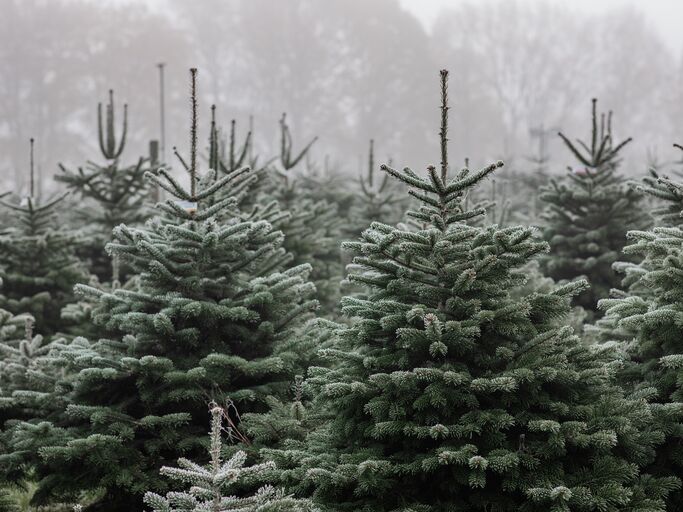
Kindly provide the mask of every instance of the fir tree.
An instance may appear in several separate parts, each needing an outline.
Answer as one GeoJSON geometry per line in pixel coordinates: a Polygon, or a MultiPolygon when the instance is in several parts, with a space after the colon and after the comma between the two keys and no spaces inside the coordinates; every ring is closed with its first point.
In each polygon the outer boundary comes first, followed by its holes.
{"type": "Polygon", "coordinates": [[[28,367],[29,363],[32,362],[36,344],[40,345],[41,338],[34,344],[33,329],[33,318],[29,315],[22,315],[16,316],[5,310],[0,310],[0,428],[9,419],[21,417],[13,393],[18,390],[25,389],[28,367]]]}
{"type": "Polygon", "coordinates": [[[114,241],[107,246],[108,253],[121,257],[139,277],[139,289],[105,290],[79,285],[78,293],[99,298],[92,316],[96,324],[125,333],[123,338],[90,342],[82,339],[64,348],[60,356],[68,372],[77,373],[65,426],[73,439],[61,445],[46,445],[39,450],[45,461],[35,471],[53,494],[72,494],[85,489],[104,489],[102,499],[89,510],[141,510],[144,491],[164,492],[168,484],[158,475],[159,469],[181,456],[193,457],[200,453],[207,398],[229,403],[235,438],[248,443],[238,422],[241,413],[266,411],[266,396],[285,394],[296,372],[300,372],[298,354],[281,349],[306,315],[316,307],[313,285],[306,280],[311,267],[304,265],[278,270],[283,259],[282,234],[265,221],[248,221],[237,216],[219,223],[215,217],[226,210],[235,210],[236,200],[224,191],[232,185],[238,188],[250,171],[244,167],[222,177],[211,171],[201,181],[197,173],[197,128],[195,84],[196,70],[192,70],[192,115],[189,187],[184,187],[164,169],[146,176],[173,197],[158,206],[165,215],[149,220],[142,229],[121,225],[114,230],[114,241]],[[221,200],[212,201],[220,193],[221,200]]]}
{"type": "Polygon", "coordinates": [[[386,173],[379,180],[376,174],[374,140],[370,140],[368,155],[368,166],[366,171],[359,176],[358,183],[360,190],[355,195],[355,200],[350,213],[352,230],[347,230],[347,237],[357,239],[366,226],[373,221],[389,224],[393,224],[399,221],[403,213],[403,206],[405,206],[405,200],[397,194],[393,182],[386,173]]]}
{"type": "MultiPolygon", "coordinates": [[[[21,408],[21,400],[14,394],[17,392],[22,393],[31,388],[37,377],[41,377],[35,364],[41,356],[46,354],[49,348],[44,345],[42,336],[33,334],[33,318],[27,315],[15,316],[5,310],[0,310],[0,356],[0,401],[4,414],[9,410],[21,408]]],[[[11,419],[21,418],[25,414],[15,410],[10,413],[11,419]]]]}
{"type": "MultiPolygon", "coordinates": [[[[673,211],[677,202],[676,195],[683,185],[665,178],[659,178],[657,182],[651,181],[646,191],[660,197],[664,191],[670,191],[669,206],[659,210],[658,221],[665,225],[648,231],[634,231],[627,233],[631,243],[625,249],[625,253],[641,258],[641,263],[617,263],[614,268],[623,274],[622,291],[615,293],[613,298],[602,300],[599,305],[606,311],[605,316],[593,330],[593,334],[600,342],[618,342],[624,353],[625,361],[621,376],[624,386],[634,392],[650,393],[659,405],[659,411],[667,436],[667,442],[659,449],[656,462],[647,470],[655,474],[683,474],[683,344],[680,337],[680,317],[682,313],[680,269],[683,264],[683,231],[673,211]]],[[[683,511],[683,492],[671,496],[668,511],[683,511]]]]}
{"type": "Polygon", "coordinates": [[[271,486],[260,487],[253,496],[224,496],[224,492],[232,490],[237,482],[241,482],[253,476],[266,475],[274,469],[274,464],[270,462],[245,467],[246,453],[240,450],[227,461],[222,461],[222,423],[227,414],[225,410],[216,404],[211,404],[210,463],[208,467],[204,467],[184,458],[178,459],[179,468],[163,467],[160,472],[169,478],[192,485],[188,491],[166,493],[165,497],[148,491],[145,496],[145,502],[156,512],[224,512],[233,511],[256,512],[304,512],[312,510],[311,504],[303,500],[298,500],[271,486]]]}
{"type": "Polygon", "coordinates": [[[339,296],[337,292],[342,275],[339,241],[341,237],[342,220],[335,205],[324,200],[320,200],[314,190],[304,185],[307,180],[294,174],[294,170],[304,159],[318,138],[312,138],[299,152],[295,151],[291,131],[284,113],[280,121],[280,153],[276,170],[279,182],[273,190],[273,196],[283,210],[290,213],[287,221],[278,226],[285,235],[284,247],[293,255],[295,264],[310,264],[313,270],[311,277],[318,291],[318,296],[326,311],[331,311],[338,302],[339,296]]]}
{"type": "Polygon", "coordinates": [[[610,288],[618,286],[619,281],[611,265],[619,259],[626,241],[625,234],[629,229],[646,227],[647,221],[638,205],[642,197],[625,184],[623,178],[617,173],[621,149],[632,140],[629,138],[617,143],[612,136],[612,114],[597,116],[597,101],[592,99],[592,123],[590,140],[572,142],[563,133],[558,134],[581,166],[570,170],[564,182],[552,180],[550,186],[544,189],[541,197],[548,205],[545,217],[547,224],[545,235],[550,244],[551,253],[543,262],[547,274],[557,280],[572,279],[582,276],[587,278],[591,287],[577,298],[577,303],[589,311],[596,312],[598,299],[608,297],[610,288]]]}
{"type": "Polygon", "coordinates": [[[247,165],[253,169],[257,169],[258,156],[253,158],[253,145],[252,138],[253,134],[251,128],[247,133],[242,144],[238,144],[236,138],[236,120],[232,119],[230,125],[230,130],[226,139],[222,138],[215,117],[215,105],[211,105],[212,114],[209,147],[209,168],[226,174],[230,174],[247,165]]]}
{"type": "MultiPolygon", "coordinates": [[[[660,173],[662,164],[658,164],[652,155],[649,160],[649,175],[642,179],[642,182],[630,182],[631,187],[657,202],[651,212],[656,226],[665,227],[680,227],[683,209],[683,185],[660,173]]],[[[621,280],[620,286],[611,290],[609,298],[623,300],[634,297],[628,300],[640,300],[643,304],[654,300],[658,292],[656,287],[650,286],[649,280],[645,277],[647,273],[661,269],[661,259],[634,250],[630,262],[625,258],[613,264],[613,269],[621,280]]],[[[590,340],[597,343],[620,342],[625,348],[633,341],[633,331],[623,326],[618,309],[601,318],[593,324],[586,325],[585,330],[590,340]]],[[[633,250],[627,247],[624,251],[628,253],[633,250]]],[[[675,147],[682,148],[678,145],[674,144],[675,147]]]]}
{"type": "Polygon", "coordinates": [[[531,164],[531,168],[527,170],[519,173],[518,182],[523,190],[521,191],[515,191],[515,196],[528,199],[529,194],[532,198],[531,201],[525,201],[526,204],[519,204],[525,211],[528,223],[536,225],[540,223],[541,219],[541,214],[544,208],[544,204],[540,197],[539,190],[548,185],[550,178],[549,168],[550,156],[548,149],[548,136],[552,133],[557,132],[557,128],[548,128],[542,122],[540,125],[530,128],[529,134],[532,139],[536,139],[538,143],[535,153],[525,159],[531,164]]]}
{"type": "Polygon", "coordinates": [[[44,421],[54,421],[59,418],[67,402],[69,387],[56,363],[54,353],[64,346],[65,339],[48,340],[33,331],[33,318],[28,315],[15,316],[5,310],[0,310],[0,482],[19,484],[31,476],[32,463],[38,458],[37,452],[29,445],[24,444],[21,434],[17,435],[17,429],[24,421],[37,425],[44,421]]]}
{"type": "Polygon", "coordinates": [[[336,212],[340,218],[350,220],[352,216],[351,209],[357,201],[358,190],[348,186],[348,176],[343,170],[338,163],[330,161],[330,155],[325,155],[321,162],[307,153],[306,162],[302,169],[299,184],[310,197],[334,205],[336,212]]]}
{"type": "Polygon", "coordinates": [[[324,508],[339,511],[564,511],[633,510],[664,511],[663,498],[676,483],[676,478],[660,480],[638,475],[638,468],[651,460],[654,444],[663,436],[651,427],[649,405],[642,400],[625,398],[612,381],[612,359],[606,351],[593,350],[580,342],[567,327],[556,327],[556,322],[568,313],[570,297],[585,287],[585,282],[572,283],[548,292],[514,298],[511,291],[525,283],[522,267],[533,257],[547,250],[547,244],[535,238],[533,228],[519,227],[475,226],[464,222],[484,212],[464,209],[463,196],[501,166],[500,162],[473,172],[466,168],[449,179],[446,145],[446,71],[442,71],[442,155],[440,169],[430,166],[426,177],[384,166],[383,170],[410,187],[410,192],[423,206],[407,214],[425,225],[420,231],[408,231],[374,222],[359,241],[344,244],[355,253],[355,269],[348,278],[374,289],[366,301],[346,296],[341,304],[352,325],[340,331],[337,344],[323,353],[339,363],[335,367],[310,369],[310,378],[320,389],[317,406],[328,410],[331,420],[325,430],[312,436],[309,444],[271,453],[287,481],[304,478],[303,485],[324,508]]]}
{"type": "Polygon", "coordinates": [[[52,334],[60,329],[60,310],[68,303],[74,300],[73,289],[75,284],[85,279],[85,273],[76,255],[78,238],[73,232],[59,226],[58,219],[66,194],[59,195],[43,202],[35,197],[35,184],[33,160],[33,139],[31,139],[31,157],[29,195],[16,202],[0,201],[0,205],[7,209],[11,225],[0,232],[0,276],[2,283],[1,307],[15,314],[26,313],[33,315],[40,331],[47,335],[52,334]]]}
{"type": "Polygon", "coordinates": [[[83,228],[87,242],[83,248],[84,255],[91,263],[91,270],[103,283],[112,280],[112,272],[110,259],[104,251],[105,246],[111,239],[112,230],[121,223],[130,226],[141,224],[149,215],[149,210],[144,206],[148,195],[148,186],[144,176],[151,168],[147,159],[140,157],[136,164],[121,167],[120,160],[125,147],[128,128],[128,104],[124,105],[122,131],[118,141],[116,133],[114,95],[110,89],[109,99],[104,116],[102,103],[98,103],[98,138],[100,151],[105,160],[105,164],[99,164],[89,161],[86,166],[73,171],[60,164],[61,174],[56,175],[55,180],[65,183],[68,188],[89,204],[89,208],[79,208],[83,228]]]}
{"type": "MultiPolygon", "coordinates": [[[[260,413],[245,413],[241,418],[244,431],[251,441],[249,453],[256,451],[262,452],[272,449],[278,449],[293,442],[298,443],[303,441],[307,436],[325,422],[328,413],[323,409],[312,406],[314,390],[302,373],[294,376],[288,394],[267,397],[268,412],[264,414],[260,413]]],[[[321,355],[324,349],[332,347],[340,324],[323,318],[316,318],[309,321],[298,334],[282,344],[281,350],[296,352],[302,360],[302,369],[326,364],[326,359],[321,355]]]]}
{"type": "MultiPolygon", "coordinates": [[[[311,280],[316,284],[317,296],[326,312],[332,311],[339,300],[338,287],[343,274],[338,242],[341,238],[343,221],[335,204],[319,198],[321,187],[313,185],[330,186],[329,181],[324,185],[297,171],[318,138],[313,138],[299,150],[295,150],[292,134],[284,113],[279,122],[280,132],[279,154],[277,158],[268,160],[259,168],[257,181],[250,190],[250,194],[239,196],[240,209],[244,211],[255,211],[256,218],[265,218],[284,234],[283,248],[292,256],[294,265],[307,264],[312,267],[311,280]]],[[[215,122],[212,122],[210,145],[210,167],[215,167],[223,173],[228,172],[235,164],[248,158],[255,162],[258,156],[248,155],[253,145],[249,133],[242,145],[236,145],[234,132],[231,128],[227,161],[220,150],[219,137],[215,122]]]]}
{"type": "MultiPolygon", "coordinates": [[[[652,215],[655,219],[658,226],[680,226],[683,222],[683,185],[662,174],[657,166],[652,165],[649,170],[649,176],[642,179],[642,184],[632,183],[633,187],[659,201],[659,205],[652,211],[652,215]]],[[[674,147],[683,150],[683,146],[674,143],[674,147]]]]}

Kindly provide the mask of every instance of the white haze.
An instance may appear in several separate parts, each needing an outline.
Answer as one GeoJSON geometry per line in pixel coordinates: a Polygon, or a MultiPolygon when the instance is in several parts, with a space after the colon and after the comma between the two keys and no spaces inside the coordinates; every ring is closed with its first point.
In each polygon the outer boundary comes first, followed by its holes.
{"type": "Polygon", "coordinates": [[[160,138],[157,62],[166,62],[167,159],[172,165],[171,145],[184,151],[188,144],[187,69],[199,67],[202,137],[206,137],[210,104],[216,103],[219,123],[226,127],[234,117],[243,136],[253,115],[257,148],[266,156],[277,152],[277,122],[283,111],[288,113],[297,145],[319,135],[310,164],[329,159],[335,172],[356,175],[370,138],[375,138],[378,158],[420,170],[438,160],[438,69],[451,70],[451,153],[454,166],[468,156],[475,166],[502,157],[511,169],[526,166],[538,143],[530,131],[542,125],[547,131],[552,168],[559,174],[572,159],[555,135],[558,128],[573,136],[585,137],[589,126],[590,99],[597,96],[601,110],[613,110],[617,138],[634,137],[624,159],[628,173],[641,174],[654,159],[663,162],[680,159],[671,143],[683,141],[682,32],[683,5],[675,0],[626,1],[404,0],[157,0],[150,2],[131,0],[0,0],[0,191],[21,191],[26,185],[29,137],[35,137],[42,189],[56,188],[51,178],[60,162],[73,167],[98,158],[95,106],[114,88],[118,109],[126,101],[130,109],[130,140],[123,158],[131,163],[146,153],[149,140],[160,138]]]}

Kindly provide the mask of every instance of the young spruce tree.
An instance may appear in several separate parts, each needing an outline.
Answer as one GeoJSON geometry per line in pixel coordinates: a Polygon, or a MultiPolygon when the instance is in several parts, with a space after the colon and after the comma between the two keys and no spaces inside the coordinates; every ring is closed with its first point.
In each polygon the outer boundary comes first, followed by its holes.
{"type": "MultiPolygon", "coordinates": [[[[605,311],[605,316],[595,328],[601,342],[619,342],[625,353],[626,360],[620,376],[627,390],[650,394],[657,405],[657,413],[667,435],[666,442],[659,449],[656,461],[647,470],[655,475],[683,474],[683,345],[680,334],[680,319],[683,314],[683,282],[680,277],[683,264],[683,228],[675,219],[681,217],[681,208],[676,216],[673,211],[683,188],[683,184],[659,176],[656,181],[649,179],[643,190],[662,198],[669,191],[668,205],[658,210],[656,223],[662,225],[649,231],[634,231],[627,233],[631,243],[624,248],[626,254],[640,257],[640,264],[618,262],[614,268],[624,275],[623,290],[618,296],[600,301],[600,305],[605,311]]],[[[683,494],[679,491],[670,497],[667,510],[674,512],[683,511],[683,494]]]]}
{"type": "Polygon", "coordinates": [[[67,194],[59,195],[44,202],[35,197],[35,181],[33,159],[33,139],[31,139],[29,187],[29,194],[18,202],[0,201],[0,205],[9,211],[10,227],[0,230],[0,277],[2,284],[0,299],[0,307],[15,314],[28,313],[35,318],[38,329],[45,335],[51,335],[61,328],[60,314],[62,307],[74,300],[73,288],[75,284],[86,279],[86,274],[76,254],[79,239],[72,231],[59,226],[58,220],[67,194]]]}
{"type": "Polygon", "coordinates": [[[63,432],[56,432],[44,422],[57,422],[62,415],[67,403],[70,387],[57,363],[55,355],[65,344],[64,338],[47,339],[39,334],[34,334],[34,319],[28,315],[15,315],[0,309],[0,488],[5,484],[22,485],[33,477],[31,469],[39,456],[34,447],[41,444],[32,442],[30,438],[40,438],[44,444],[46,431],[57,436],[51,439],[64,439],[63,432]],[[28,438],[25,434],[30,431],[28,438]]]}
{"type": "Polygon", "coordinates": [[[499,162],[476,172],[465,169],[449,178],[446,147],[447,139],[446,71],[442,71],[441,170],[429,166],[427,176],[382,166],[383,170],[407,185],[422,207],[408,214],[425,225],[420,231],[408,231],[374,222],[359,241],[344,244],[356,254],[351,279],[374,289],[367,300],[345,297],[341,304],[352,325],[340,332],[338,344],[324,353],[340,363],[335,367],[310,369],[310,380],[321,386],[318,407],[328,408],[331,420],[325,431],[312,436],[307,450],[301,447],[272,453],[286,480],[304,479],[301,491],[313,491],[313,498],[328,511],[498,512],[663,511],[663,497],[677,479],[658,480],[639,475],[638,468],[650,461],[661,433],[650,430],[650,409],[645,401],[625,398],[612,381],[611,359],[606,352],[590,349],[574,336],[569,327],[555,327],[555,321],[568,313],[570,297],[585,288],[585,282],[571,283],[549,292],[514,298],[510,292],[526,281],[521,269],[531,258],[547,250],[547,244],[535,238],[533,228],[478,226],[464,222],[484,212],[464,209],[463,196],[503,164],[499,162]]]}
{"type": "Polygon", "coordinates": [[[143,223],[150,214],[149,210],[145,205],[149,190],[148,183],[144,176],[151,168],[147,160],[141,157],[135,164],[122,167],[119,162],[125,146],[128,129],[128,104],[124,105],[122,131],[118,141],[116,136],[114,95],[111,89],[104,117],[101,103],[98,104],[98,138],[100,151],[105,160],[105,164],[99,164],[89,161],[86,166],[73,171],[60,164],[61,173],[54,178],[66,184],[67,188],[86,201],[87,207],[79,209],[84,232],[83,256],[89,261],[92,272],[104,283],[112,280],[112,265],[111,260],[104,250],[105,245],[111,241],[112,229],[121,224],[132,226],[143,223]]]}
{"type": "Polygon", "coordinates": [[[576,298],[577,303],[589,311],[597,314],[597,300],[608,297],[611,288],[618,286],[619,280],[611,265],[621,258],[621,252],[626,242],[626,232],[630,229],[647,227],[647,220],[638,205],[643,197],[626,184],[624,178],[617,173],[622,148],[630,142],[630,138],[618,143],[613,140],[612,129],[612,114],[597,116],[597,101],[592,99],[592,123],[590,140],[572,142],[563,133],[559,135],[579,164],[579,169],[570,169],[564,182],[553,181],[544,189],[541,198],[549,205],[544,215],[547,225],[545,235],[550,245],[550,254],[543,260],[546,273],[555,280],[573,279],[584,276],[591,286],[576,298]]]}
{"type": "Polygon", "coordinates": [[[307,279],[311,267],[304,265],[281,270],[277,268],[283,260],[282,234],[265,221],[247,221],[237,216],[219,223],[215,217],[228,208],[234,210],[236,200],[225,192],[220,200],[212,202],[214,196],[246,178],[248,167],[219,177],[212,171],[201,181],[196,172],[197,127],[196,72],[193,68],[190,184],[186,189],[164,169],[146,176],[172,197],[158,206],[165,214],[149,220],[142,229],[121,225],[114,230],[114,241],[106,247],[109,253],[121,257],[139,276],[139,290],[118,289],[109,291],[79,285],[79,293],[100,298],[93,314],[94,321],[111,331],[120,330],[126,334],[120,339],[73,343],[61,353],[68,371],[77,372],[67,413],[72,440],[62,445],[45,446],[40,450],[45,462],[35,471],[44,484],[60,495],[101,488],[103,495],[89,510],[141,511],[144,492],[165,492],[169,487],[158,471],[180,457],[197,457],[203,452],[205,427],[208,420],[207,402],[214,400],[229,409],[233,439],[249,443],[240,429],[240,414],[266,410],[265,397],[287,393],[297,369],[298,354],[281,348],[304,316],[316,307],[314,287],[307,279]]]}
{"type": "Polygon", "coordinates": [[[339,215],[337,205],[322,199],[307,177],[295,174],[297,167],[304,159],[317,139],[316,136],[297,153],[294,149],[293,137],[285,113],[280,120],[280,152],[277,162],[277,166],[272,168],[272,184],[271,193],[264,198],[275,198],[282,210],[289,213],[288,219],[279,225],[285,236],[284,246],[298,264],[310,264],[312,268],[311,278],[317,288],[317,295],[325,312],[334,311],[339,299],[339,283],[342,278],[342,268],[339,244],[343,222],[339,215]]]}
{"type": "Polygon", "coordinates": [[[350,211],[350,229],[346,229],[347,237],[356,240],[365,228],[372,222],[380,222],[386,224],[394,224],[401,220],[406,202],[393,185],[394,183],[387,174],[378,178],[376,171],[374,140],[370,140],[369,146],[367,171],[359,176],[358,183],[359,190],[355,193],[355,199],[350,211]]]}
{"type": "MultiPolygon", "coordinates": [[[[660,170],[653,165],[649,170],[649,176],[642,179],[642,184],[632,183],[636,190],[640,191],[650,196],[660,204],[651,212],[657,226],[681,226],[683,222],[683,184],[670,179],[668,176],[661,174],[660,170]]],[[[674,147],[683,150],[683,146],[674,143],[674,147]]]]}
{"type": "Polygon", "coordinates": [[[145,493],[145,502],[152,507],[153,512],[239,512],[310,512],[314,510],[310,502],[296,499],[270,485],[262,486],[253,496],[224,496],[225,491],[234,491],[235,485],[251,478],[271,474],[275,468],[273,462],[268,462],[245,467],[247,456],[245,452],[239,450],[226,461],[222,460],[222,448],[223,418],[228,418],[228,413],[215,403],[211,405],[211,424],[209,454],[211,460],[207,468],[184,458],[178,459],[179,468],[163,467],[160,472],[172,479],[191,485],[189,491],[176,491],[168,492],[165,497],[151,492],[145,493]]]}

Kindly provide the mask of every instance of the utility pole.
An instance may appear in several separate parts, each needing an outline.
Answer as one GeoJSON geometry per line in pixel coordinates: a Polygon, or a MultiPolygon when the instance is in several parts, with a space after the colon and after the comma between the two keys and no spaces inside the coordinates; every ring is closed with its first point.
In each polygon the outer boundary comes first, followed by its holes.
{"type": "Polygon", "coordinates": [[[559,130],[558,127],[546,128],[542,122],[540,125],[530,128],[529,134],[532,139],[538,139],[538,153],[528,159],[532,162],[538,165],[537,171],[541,172],[545,172],[547,163],[549,159],[549,156],[547,152],[547,141],[550,134],[559,130]]]}

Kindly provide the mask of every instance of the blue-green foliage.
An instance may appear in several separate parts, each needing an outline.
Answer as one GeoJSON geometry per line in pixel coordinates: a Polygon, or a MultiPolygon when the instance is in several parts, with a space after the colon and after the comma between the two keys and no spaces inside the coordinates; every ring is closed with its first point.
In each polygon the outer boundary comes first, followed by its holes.
{"type": "MultiPolygon", "coordinates": [[[[649,395],[657,405],[657,418],[667,435],[666,443],[659,448],[657,459],[647,471],[663,475],[683,473],[683,343],[681,339],[681,320],[683,316],[683,282],[681,278],[683,262],[683,231],[678,227],[658,227],[648,231],[629,232],[630,245],[625,248],[626,253],[642,257],[641,263],[622,266],[626,274],[624,281],[625,291],[618,297],[601,301],[600,305],[606,312],[603,322],[597,327],[602,342],[619,341],[624,353],[625,364],[620,376],[626,390],[649,395]]],[[[670,511],[683,511],[683,494],[677,493],[672,499],[669,506],[670,511]]]]}
{"type": "Polygon", "coordinates": [[[547,203],[545,236],[550,245],[550,255],[543,259],[545,272],[556,280],[573,279],[584,276],[592,287],[577,297],[577,303],[590,311],[597,311],[597,300],[608,297],[611,288],[618,287],[619,278],[612,268],[613,263],[623,258],[621,252],[626,242],[625,234],[628,230],[647,227],[649,219],[639,206],[643,196],[626,184],[624,178],[618,174],[621,150],[631,139],[616,143],[613,138],[611,122],[611,112],[598,118],[595,98],[592,102],[592,126],[590,140],[586,143],[580,140],[573,142],[562,134],[559,134],[578,163],[578,169],[570,168],[564,181],[551,180],[550,185],[543,189],[541,199],[547,203]]]}
{"type": "Polygon", "coordinates": [[[60,209],[64,207],[64,194],[43,202],[32,197],[26,197],[18,202],[0,201],[0,205],[10,211],[11,227],[0,230],[0,276],[2,283],[0,290],[0,307],[16,314],[27,313],[34,316],[39,330],[45,334],[52,334],[58,331],[61,325],[60,314],[62,307],[74,300],[73,286],[86,278],[83,266],[76,256],[78,237],[74,231],[58,223],[60,209]]]}
{"type": "Polygon", "coordinates": [[[228,194],[207,206],[211,197],[243,179],[250,172],[245,167],[218,179],[213,173],[187,190],[164,170],[148,177],[174,197],[159,206],[165,215],[149,220],[142,229],[119,225],[107,249],[139,275],[139,288],[107,290],[78,285],[78,293],[98,299],[92,320],[107,331],[125,333],[120,339],[76,340],[59,353],[64,371],[74,375],[74,387],[63,425],[55,425],[68,431],[69,442],[39,447],[43,460],[36,472],[53,495],[98,488],[104,490],[102,502],[110,510],[139,510],[144,491],[165,489],[167,483],[157,474],[160,467],[182,456],[196,455],[203,446],[203,430],[207,417],[206,403],[211,399],[231,405],[236,437],[240,438],[239,414],[266,410],[266,396],[287,393],[299,366],[299,354],[278,348],[315,306],[313,285],[307,281],[308,265],[283,268],[282,234],[265,221],[246,221],[237,214],[224,222],[216,222],[216,214],[235,207],[235,199],[228,194]]]}
{"type": "Polygon", "coordinates": [[[291,444],[290,449],[270,452],[287,479],[330,510],[392,511],[397,510],[443,511],[468,510],[531,511],[664,510],[663,497],[678,484],[675,478],[659,480],[639,475],[638,468],[650,462],[663,433],[652,428],[650,405],[640,397],[626,397],[614,383],[615,369],[610,351],[586,347],[568,328],[556,328],[556,320],[568,314],[570,298],[586,286],[581,281],[544,293],[515,298],[509,292],[526,281],[519,269],[531,258],[548,250],[529,227],[475,227],[462,222],[482,212],[464,210],[462,198],[468,189],[492,173],[500,163],[473,173],[465,169],[453,179],[445,180],[430,166],[426,179],[409,170],[383,169],[411,187],[410,193],[421,201],[423,207],[407,214],[424,224],[420,231],[407,231],[374,222],[360,241],[344,244],[356,254],[350,279],[373,288],[367,300],[346,297],[341,304],[352,325],[339,331],[337,345],[323,352],[335,364],[312,369],[308,380],[319,387],[317,406],[329,410],[330,424],[306,443],[291,444]]]}

